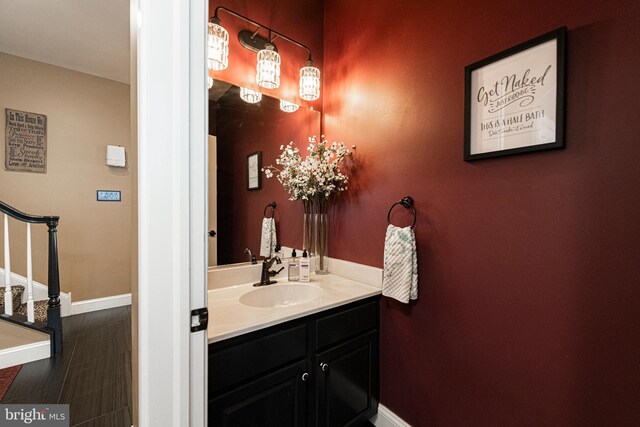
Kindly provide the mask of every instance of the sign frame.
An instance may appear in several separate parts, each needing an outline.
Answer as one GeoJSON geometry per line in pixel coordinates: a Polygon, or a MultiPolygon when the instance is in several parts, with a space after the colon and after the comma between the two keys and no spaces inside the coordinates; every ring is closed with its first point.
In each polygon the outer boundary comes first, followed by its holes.
{"type": "Polygon", "coordinates": [[[562,27],[465,67],[464,132],[464,160],[467,161],[565,147],[565,134],[566,27],[562,27]]]}

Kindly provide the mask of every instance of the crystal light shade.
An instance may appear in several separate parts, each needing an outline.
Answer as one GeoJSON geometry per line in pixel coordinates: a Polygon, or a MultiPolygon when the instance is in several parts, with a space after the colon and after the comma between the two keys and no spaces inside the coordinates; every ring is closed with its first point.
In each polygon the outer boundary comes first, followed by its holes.
{"type": "Polygon", "coordinates": [[[245,102],[250,103],[256,103],[260,102],[262,98],[262,94],[259,92],[249,89],[242,87],[240,89],[240,96],[245,102]]]}
{"type": "Polygon", "coordinates": [[[256,81],[259,86],[269,89],[274,89],[279,87],[280,83],[280,65],[281,61],[280,56],[274,49],[272,45],[266,45],[265,49],[258,52],[257,59],[257,68],[256,81]]]}
{"type": "Polygon", "coordinates": [[[225,70],[228,66],[229,42],[229,36],[227,31],[220,25],[220,21],[214,18],[208,25],[207,45],[208,67],[211,70],[225,70]]]}
{"type": "Polygon", "coordinates": [[[299,106],[299,105],[288,101],[282,100],[280,100],[280,109],[283,111],[288,113],[292,113],[298,110],[299,106]]]}
{"type": "Polygon", "coordinates": [[[300,69],[299,94],[301,99],[308,101],[314,101],[318,99],[320,95],[320,70],[313,66],[313,61],[308,61],[305,67],[300,69]]]}

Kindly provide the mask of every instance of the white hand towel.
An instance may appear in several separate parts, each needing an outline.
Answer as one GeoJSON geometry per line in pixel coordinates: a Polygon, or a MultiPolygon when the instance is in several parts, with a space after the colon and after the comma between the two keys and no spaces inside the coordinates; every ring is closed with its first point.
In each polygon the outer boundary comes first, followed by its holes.
{"type": "Polygon", "coordinates": [[[271,257],[275,250],[276,242],[276,231],[275,222],[273,217],[269,218],[264,217],[262,224],[261,240],[260,251],[260,255],[266,257],[271,257]]]}
{"type": "Polygon", "coordinates": [[[400,228],[389,224],[385,238],[384,259],[384,266],[382,290],[382,295],[390,297],[404,303],[417,299],[418,293],[417,256],[416,248],[415,235],[413,229],[409,227],[400,228]]]}

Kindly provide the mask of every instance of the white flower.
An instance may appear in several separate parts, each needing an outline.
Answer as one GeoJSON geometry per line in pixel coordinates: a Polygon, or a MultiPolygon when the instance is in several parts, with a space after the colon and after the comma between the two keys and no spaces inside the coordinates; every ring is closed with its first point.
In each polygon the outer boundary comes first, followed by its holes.
{"type": "Polygon", "coordinates": [[[304,158],[300,156],[298,147],[295,147],[293,141],[289,142],[286,146],[280,145],[281,154],[276,160],[277,167],[271,165],[263,168],[266,177],[271,178],[277,172],[277,179],[289,193],[290,200],[305,200],[318,201],[329,198],[333,192],[341,192],[347,189],[348,178],[340,169],[340,165],[344,158],[352,155],[353,145],[351,150],[345,149],[345,144],[336,142],[328,144],[324,137],[318,143],[315,136],[309,137],[308,155],[304,158]]]}

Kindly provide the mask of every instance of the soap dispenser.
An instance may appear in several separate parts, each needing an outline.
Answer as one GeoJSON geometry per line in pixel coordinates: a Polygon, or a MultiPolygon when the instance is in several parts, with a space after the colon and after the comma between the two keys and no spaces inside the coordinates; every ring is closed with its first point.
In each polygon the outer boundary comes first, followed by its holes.
{"type": "Polygon", "coordinates": [[[288,268],[288,281],[300,281],[300,264],[296,256],[296,252],[294,248],[291,254],[291,258],[289,259],[288,268]]]}
{"type": "Polygon", "coordinates": [[[303,249],[303,254],[301,259],[300,260],[300,282],[309,282],[310,280],[310,264],[306,249],[303,249]]]}

